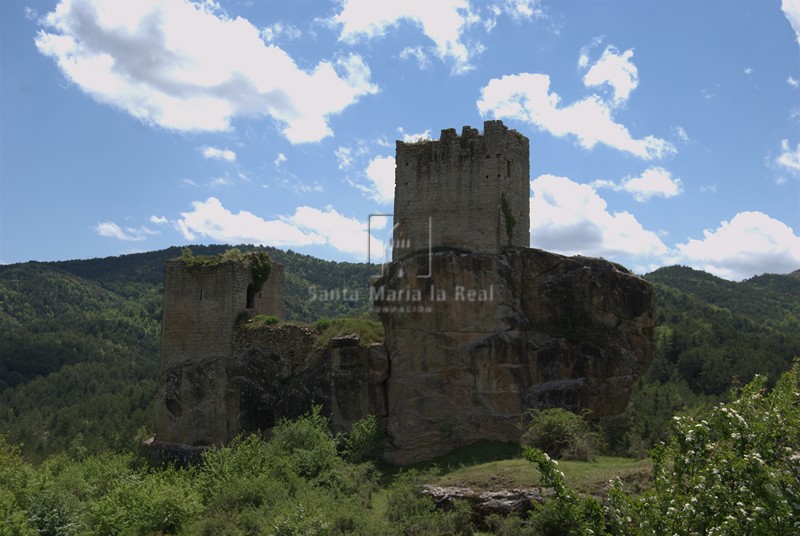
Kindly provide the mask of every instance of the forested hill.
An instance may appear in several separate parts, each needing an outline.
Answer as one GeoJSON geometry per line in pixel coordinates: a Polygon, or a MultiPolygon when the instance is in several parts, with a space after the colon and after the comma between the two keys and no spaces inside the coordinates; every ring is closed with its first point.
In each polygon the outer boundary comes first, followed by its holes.
{"type": "MultiPolygon", "coordinates": [[[[157,384],[164,260],[181,256],[182,248],[175,247],[164,250],[97,259],[56,262],[32,262],[0,266],[0,435],[7,433],[11,442],[24,444],[24,453],[34,459],[75,446],[94,452],[106,449],[126,449],[152,431],[154,397],[157,384]]],[[[264,249],[286,269],[286,318],[308,321],[367,309],[365,293],[359,303],[309,300],[310,288],[365,287],[376,267],[363,264],[330,262],[279,249],[238,246],[241,250],[264,249]]],[[[228,250],[230,245],[191,246],[194,255],[218,254],[228,250]]]]}
{"type": "MultiPolygon", "coordinates": [[[[98,259],[43,263],[35,262],[0,266],[0,435],[7,434],[10,442],[24,444],[24,454],[34,459],[69,448],[86,448],[91,452],[130,448],[152,430],[153,399],[156,391],[164,261],[182,255],[179,247],[164,250],[98,259]]],[[[800,274],[760,276],[737,284],[686,267],[663,268],[646,276],[656,286],[659,315],[657,359],[638,391],[637,412],[654,389],[669,393],[669,403],[658,406],[660,412],[691,405],[696,397],[721,396],[730,385],[734,375],[745,381],[759,371],[775,378],[800,352],[800,274]]],[[[366,289],[369,277],[378,271],[375,265],[331,262],[281,249],[238,246],[241,250],[263,249],[286,268],[286,318],[311,322],[320,318],[366,313],[367,292],[360,293],[360,302],[310,300],[311,289],[366,289]]],[[[191,246],[194,255],[223,253],[229,246],[191,246]]]]}
{"type": "MultiPolygon", "coordinates": [[[[377,273],[377,267],[362,263],[335,262],[322,260],[311,256],[269,247],[257,247],[250,245],[240,245],[235,247],[243,251],[265,251],[277,262],[284,266],[286,277],[286,287],[285,314],[288,319],[310,322],[322,317],[347,315],[356,304],[352,304],[329,301],[310,300],[310,288],[334,289],[343,287],[365,289],[370,276],[377,273]]],[[[163,250],[98,259],[66,261],[44,264],[99,283],[105,287],[125,297],[138,297],[151,291],[153,287],[162,288],[164,273],[164,261],[182,255],[182,248],[173,247],[163,250]]],[[[193,255],[213,255],[222,253],[231,247],[226,245],[190,246],[193,255]]],[[[362,292],[358,308],[367,310],[366,295],[362,292]]]]}
{"type": "Polygon", "coordinates": [[[795,275],[761,275],[742,282],[732,282],[686,267],[674,266],[660,269],[646,276],[656,287],[658,312],[658,358],[650,374],[663,382],[676,376],[686,381],[694,392],[715,395],[723,394],[730,386],[732,377],[747,383],[756,373],[767,374],[774,379],[787,368],[792,359],[800,355],[800,278],[795,275]]]}
{"type": "MultiPolygon", "coordinates": [[[[152,359],[157,350],[157,333],[160,322],[165,260],[181,256],[182,248],[173,247],[164,250],[97,259],[39,263],[32,262],[0,266],[0,331],[3,335],[0,345],[0,391],[78,361],[96,361],[106,354],[123,354],[130,350],[152,359]]],[[[367,293],[361,292],[359,302],[354,303],[331,300],[311,300],[312,289],[366,288],[369,277],[376,272],[377,267],[364,264],[331,262],[289,251],[238,245],[241,250],[266,250],[275,261],[284,265],[286,273],[285,314],[287,319],[312,322],[320,318],[341,316],[367,309],[367,293]]],[[[230,245],[191,246],[194,255],[212,255],[225,252],[230,245]]]]}
{"type": "Polygon", "coordinates": [[[764,321],[782,316],[800,318],[800,270],[788,275],[767,274],[754,277],[739,283],[725,280],[704,272],[681,266],[672,266],[659,269],[645,276],[649,281],[665,285],[681,291],[713,306],[729,309],[732,313],[746,316],[755,321],[764,321]]]}

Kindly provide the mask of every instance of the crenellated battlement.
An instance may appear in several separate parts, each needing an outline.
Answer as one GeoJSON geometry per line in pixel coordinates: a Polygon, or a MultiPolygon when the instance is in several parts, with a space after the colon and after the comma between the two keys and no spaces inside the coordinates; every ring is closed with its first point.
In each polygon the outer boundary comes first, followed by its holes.
{"type": "Polygon", "coordinates": [[[409,143],[398,141],[396,146],[395,202],[394,213],[396,226],[395,243],[408,246],[393,251],[393,259],[398,259],[412,252],[434,247],[450,247],[476,252],[497,252],[507,245],[528,247],[530,243],[529,185],[530,169],[529,142],[526,137],[496,121],[485,121],[483,134],[469,126],[464,126],[460,137],[454,129],[443,129],[439,140],[426,140],[409,143]]]}

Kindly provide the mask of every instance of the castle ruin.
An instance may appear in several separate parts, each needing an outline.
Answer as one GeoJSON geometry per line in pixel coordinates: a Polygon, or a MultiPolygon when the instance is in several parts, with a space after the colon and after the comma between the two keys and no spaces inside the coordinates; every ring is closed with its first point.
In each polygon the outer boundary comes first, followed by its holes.
{"type": "Polygon", "coordinates": [[[156,423],[157,439],[162,442],[194,446],[224,443],[235,437],[239,428],[239,400],[226,382],[226,368],[232,360],[234,334],[237,320],[241,314],[283,316],[284,304],[284,270],[280,264],[272,263],[268,278],[257,289],[250,263],[246,260],[234,260],[207,265],[189,263],[183,259],[167,260],[165,269],[160,376],[161,393],[156,402],[156,423]]]}
{"type": "Polygon", "coordinates": [[[163,340],[153,450],[164,459],[228,441],[242,431],[267,430],[281,418],[297,416],[319,403],[336,430],[347,430],[352,423],[368,414],[377,415],[387,432],[385,459],[402,464],[431,458],[480,439],[517,441],[520,419],[529,408],[561,406],[575,411],[590,410],[595,418],[625,410],[633,386],[654,357],[655,296],[651,285],[616,263],[579,256],[569,257],[530,248],[529,141],[498,121],[486,121],[483,135],[467,126],[458,137],[453,129],[442,130],[441,140],[397,144],[393,262],[370,284],[381,289],[374,305],[385,330],[385,342],[363,346],[356,334],[331,340],[320,349],[312,329],[288,324],[250,329],[236,323],[241,311],[281,315],[283,274],[279,267],[256,295],[246,268],[232,263],[195,270],[179,260],[166,263],[163,340]]]}

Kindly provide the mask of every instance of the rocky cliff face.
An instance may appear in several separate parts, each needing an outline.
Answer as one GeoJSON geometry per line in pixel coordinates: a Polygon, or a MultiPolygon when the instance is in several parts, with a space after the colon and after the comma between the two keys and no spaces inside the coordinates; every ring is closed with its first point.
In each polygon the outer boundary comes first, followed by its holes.
{"type": "Polygon", "coordinates": [[[655,322],[654,294],[650,284],[618,265],[599,259],[562,256],[530,248],[506,248],[501,254],[463,254],[447,251],[410,257],[390,265],[387,273],[375,283],[376,306],[386,330],[386,345],[392,369],[387,382],[388,431],[394,446],[388,457],[398,464],[430,458],[479,439],[518,440],[520,417],[527,408],[561,406],[576,410],[589,409],[594,417],[618,413],[626,408],[632,385],[651,361],[654,353],[653,333],[655,322]]]}
{"type": "Polygon", "coordinates": [[[326,348],[315,348],[316,333],[309,328],[289,324],[276,327],[265,326],[256,328],[240,327],[234,330],[231,356],[209,357],[183,361],[162,368],[156,410],[156,447],[163,449],[165,444],[189,446],[223,445],[242,432],[270,429],[282,418],[295,418],[310,410],[313,404],[323,405],[323,411],[332,417],[332,425],[339,430],[348,430],[355,421],[369,414],[386,418],[385,380],[388,374],[388,357],[382,344],[360,345],[357,336],[332,340],[326,348]]]}

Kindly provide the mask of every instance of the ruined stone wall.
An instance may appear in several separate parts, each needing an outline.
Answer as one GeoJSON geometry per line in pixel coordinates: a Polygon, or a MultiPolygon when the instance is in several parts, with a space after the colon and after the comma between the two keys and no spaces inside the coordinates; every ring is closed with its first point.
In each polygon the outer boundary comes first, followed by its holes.
{"type": "Polygon", "coordinates": [[[257,314],[283,315],[283,290],[284,274],[282,265],[274,264],[269,277],[260,290],[252,296],[252,307],[248,308],[248,288],[252,289],[252,272],[248,262],[225,262],[213,265],[190,265],[178,259],[166,261],[159,388],[155,410],[156,438],[159,442],[189,445],[211,445],[226,443],[239,432],[240,397],[237,388],[228,380],[233,359],[234,332],[239,314],[248,309],[257,314]]]}
{"type": "Polygon", "coordinates": [[[237,315],[246,308],[248,284],[251,278],[249,267],[241,263],[230,262],[212,266],[195,266],[190,268],[181,260],[166,261],[161,356],[161,368],[182,361],[207,357],[222,357],[230,355],[232,334],[237,315]]]}
{"type": "Polygon", "coordinates": [[[394,224],[400,224],[395,234],[394,261],[414,251],[441,246],[465,249],[473,252],[494,253],[508,245],[526,247],[530,245],[529,185],[530,169],[529,142],[527,138],[503,125],[502,121],[485,121],[483,136],[475,129],[465,126],[460,137],[453,129],[442,130],[440,141],[397,142],[396,161],[394,224]]]}
{"type": "Polygon", "coordinates": [[[283,318],[284,312],[284,269],[282,265],[273,262],[269,277],[255,297],[253,310],[257,314],[275,316],[279,318],[283,318]]]}

